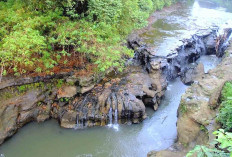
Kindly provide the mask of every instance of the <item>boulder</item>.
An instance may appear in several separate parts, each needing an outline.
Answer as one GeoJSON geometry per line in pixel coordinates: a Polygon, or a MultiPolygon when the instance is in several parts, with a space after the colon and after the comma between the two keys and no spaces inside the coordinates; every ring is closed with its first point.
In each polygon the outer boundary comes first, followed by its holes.
{"type": "Polygon", "coordinates": [[[69,111],[65,112],[61,119],[60,123],[61,127],[68,128],[75,128],[77,123],[76,122],[77,116],[77,112],[73,111],[69,111]]]}
{"type": "Polygon", "coordinates": [[[204,70],[204,65],[200,63],[201,64],[196,65],[198,66],[188,68],[182,75],[181,78],[181,80],[184,84],[189,85],[193,83],[195,79],[196,80],[199,76],[200,77],[205,73],[204,70]]]}
{"type": "Polygon", "coordinates": [[[63,88],[59,89],[57,95],[58,99],[63,98],[70,98],[76,95],[77,93],[77,87],[75,86],[64,86],[66,87],[61,87],[63,88]]]}

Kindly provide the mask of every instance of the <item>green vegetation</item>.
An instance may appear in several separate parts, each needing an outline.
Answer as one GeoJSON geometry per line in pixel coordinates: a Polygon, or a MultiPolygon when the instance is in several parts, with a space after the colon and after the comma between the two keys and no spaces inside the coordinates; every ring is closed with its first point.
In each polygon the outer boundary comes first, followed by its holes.
{"type": "Polygon", "coordinates": [[[69,98],[60,98],[60,101],[63,102],[67,102],[71,99],[69,98]]]}
{"type": "Polygon", "coordinates": [[[134,54],[127,47],[122,45],[124,38],[134,29],[141,28],[147,24],[146,20],[152,11],[171,5],[175,0],[21,0],[0,0],[0,56],[1,76],[10,73],[17,75],[28,73],[50,73],[54,66],[61,64],[67,65],[69,59],[75,57],[78,62],[83,62],[83,58],[92,64],[97,64],[99,70],[104,71],[110,67],[115,67],[122,70],[126,56],[131,56],[134,54]]]}
{"type": "Polygon", "coordinates": [[[232,133],[226,132],[225,133],[223,129],[219,129],[219,131],[215,131],[214,133],[216,136],[217,137],[214,142],[212,148],[206,146],[202,146],[198,145],[185,156],[187,157],[191,157],[195,155],[197,155],[197,157],[230,157],[232,154],[232,153],[230,153],[232,150],[232,133]],[[215,147],[216,145],[217,147],[217,148],[215,147]]]}
{"type": "Polygon", "coordinates": [[[183,115],[184,114],[187,112],[187,106],[183,104],[180,104],[180,111],[183,115]]]}
{"type": "Polygon", "coordinates": [[[231,82],[227,82],[224,87],[222,91],[222,95],[221,100],[222,100],[219,111],[219,116],[218,114],[217,120],[221,123],[223,128],[227,131],[231,131],[232,129],[232,84],[231,82]]]}

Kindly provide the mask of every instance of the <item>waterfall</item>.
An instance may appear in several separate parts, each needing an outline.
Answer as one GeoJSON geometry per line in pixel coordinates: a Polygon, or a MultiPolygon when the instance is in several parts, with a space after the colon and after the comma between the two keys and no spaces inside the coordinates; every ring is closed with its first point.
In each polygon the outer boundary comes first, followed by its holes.
{"type": "Polygon", "coordinates": [[[168,63],[168,69],[167,76],[167,80],[172,80],[173,79],[173,75],[174,69],[173,70],[174,66],[173,59],[172,57],[170,63],[168,63]]]}
{"type": "Polygon", "coordinates": [[[115,108],[115,112],[114,119],[115,120],[114,123],[113,127],[117,132],[119,130],[118,119],[118,112],[117,108],[115,108]]]}
{"type": "Polygon", "coordinates": [[[76,125],[75,129],[79,129],[79,115],[78,113],[76,117],[77,121],[76,119],[76,125]]]}
{"type": "Polygon", "coordinates": [[[115,112],[114,120],[115,118],[115,124],[118,124],[118,111],[116,107],[115,112]]]}
{"type": "Polygon", "coordinates": [[[110,107],[108,117],[109,115],[109,122],[108,126],[111,127],[112,125],[112,115],[113,117],[112,112],[112,107],[110,107]]]}
{"type": "Polygon", "coordinates": [[[131,110],[128,111],[128,116],[127,125],[131,125],[132,124],[131,119],[131,110]]]}

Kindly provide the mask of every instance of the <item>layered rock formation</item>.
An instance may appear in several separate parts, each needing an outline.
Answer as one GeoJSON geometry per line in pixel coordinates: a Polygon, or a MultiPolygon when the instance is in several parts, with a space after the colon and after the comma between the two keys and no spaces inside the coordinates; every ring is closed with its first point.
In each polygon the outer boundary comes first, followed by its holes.
{"type": "Polygon", "coordinates": [[[156,110],[166,88],[166,84],[159,70],[159,65],[153,65],[152,70],[150,73],[144,70],[140,64],[128,66],[127,70],[119,76],[112,74],[102,80],[102,76],[76,76],[75,73],[60,74],[55,76],[39,77],[34,78],[30,77],[17,79],[8,77],[3,78],[0,87],[1,102],[0,105],[0,144],[7,138],[11,136],[21,127],[28,122],[33,121],[42,122],[50,118],[54,118],[58,120],[61,126],[67,128],[76,128],[76,129],[99,125],[103,126],[104,125],[117,122],[122,123],[138,123],[146,118],[145,105],[152,105],[156,110]]]}
{"type": "Polygon", "coordinates": [[[210,70],[207,74],[199,75],[194,79],[194,83],[190,86],[182,97],[178,111],[178,119],[177,124],[178,138],[176,143],[168,150],[157,152],[151,152],[147,155],[150,157],[172,156],[173,157],[185,156],[186,153],[196,145],[206,144],[211,141],[215,138],[211,133],[221,127],[219,125],[215,120],[220,102],[220,98],[222,89],[225,83],[232,80],[232,68],[231,70],[232,62],[232,45],[226,51],[222,61],[215,69],[210,70]]]}

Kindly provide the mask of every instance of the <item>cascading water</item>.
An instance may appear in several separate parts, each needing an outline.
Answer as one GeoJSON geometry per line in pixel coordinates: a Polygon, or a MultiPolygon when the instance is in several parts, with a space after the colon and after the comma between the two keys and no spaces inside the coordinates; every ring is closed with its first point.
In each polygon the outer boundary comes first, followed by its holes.
{"type": "Polygon", "coordinates": [[[117,124],[118,124],[118,111],[116,107],[115,112],[115,117],[114,117],[115,119],[114,123],[117,124]]]}
{"type": "Polygon", "coordinates": [[[77,121],[76,119],[76,125],[75,129],[79,129],[79,115],[78,113],[76,117],[77,121]]]}
{"type": "Polygon", "coordinates": [[[174,71],[175,73],[174,61],[172,57],[170,61],[168,64],[167,76],[167,80],[171,80],[175,78],[175,77],[174,74],[175,76],[174,71]]]}
{"type": "Polygon", "coordinates": [[[113,129],[114,128],[117,132],[119,130],[118,117],[118,110],[119,109],[115,108],[114,121],[113,129]]]}
{"type": "Polygon", "coordinates": [[[112,107],[110,107],[108,115],[109,117],[109,122],[108,127],[112,127],[113,123],[112,122],[113,115],[112,111],[112,107]]]}

